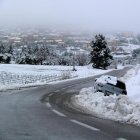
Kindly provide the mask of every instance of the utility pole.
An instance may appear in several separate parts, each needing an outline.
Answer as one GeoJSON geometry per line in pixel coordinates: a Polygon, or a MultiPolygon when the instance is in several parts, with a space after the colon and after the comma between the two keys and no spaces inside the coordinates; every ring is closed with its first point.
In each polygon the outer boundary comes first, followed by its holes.
{"type": "Polygon", "coordinates": [[[117,69],[117,60],[115,60],[115,64],[113,65],[115,65],[115,69],[117,69]]]}

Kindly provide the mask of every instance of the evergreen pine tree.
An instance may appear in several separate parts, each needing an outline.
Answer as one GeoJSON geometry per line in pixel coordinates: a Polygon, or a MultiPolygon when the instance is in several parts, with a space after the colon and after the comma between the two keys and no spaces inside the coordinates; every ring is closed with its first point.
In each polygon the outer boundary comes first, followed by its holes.
{"type": "Polygon", "coordinates": [[[5,48],[3,44],[0,44],[0,53],[3,54],[5,53],[5,48]]]}
{"type": "Polygon", "coordinates": [[[92,41],[90,45],[91,45],[92,49],[91,54],[91,63],[93,63],[93,65],[91,65],[95,68],[99,68],[106,69],[106,67],[108,67],[111,63],[112,57],[110,49],[107,47],[107,43],[104,36],[99,34],[100,35],[96,35],[95,38],[96,39],[92,41]]]}
{"type": "Polygon", "coordinates": [[[7,53],[11,54],[12,56],[13,54],[13,49],[12,45],[9,45],[7,51],[7,53]]]}

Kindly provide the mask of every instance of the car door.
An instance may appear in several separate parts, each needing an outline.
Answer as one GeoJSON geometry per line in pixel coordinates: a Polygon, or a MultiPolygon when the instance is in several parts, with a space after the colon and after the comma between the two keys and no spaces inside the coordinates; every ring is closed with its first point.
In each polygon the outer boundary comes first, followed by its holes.
{"type": "Polygon", "coordinates": [[[114,85],[107,83],[104,85],[104,91],[105,95],[109,95],[114,94],[114,85]]]}

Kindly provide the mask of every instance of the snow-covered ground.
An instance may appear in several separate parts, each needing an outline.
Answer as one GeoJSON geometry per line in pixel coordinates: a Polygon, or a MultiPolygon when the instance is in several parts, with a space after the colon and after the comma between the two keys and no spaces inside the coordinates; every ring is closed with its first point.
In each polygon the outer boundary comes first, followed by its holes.
{"type": "Polygon", "coordinates": [[[140,48],[140,45],[128,44],[127,43],[122,46],[116,46],[123,49],[123,51],[124,49],[126,53],[127,52],[131,53],[132,51],[140,48]]]}
{"type": "Polygon", "coordinates": [[[132,100],[136,102],[140,103],[140,65],[138,65],[132,69],[131,70],[127,72],[125,76],[120,79],[126,83],[127,93],[128,91],[128,97],[132,99],[130,100],[132,100]]]}
{"type": "Polygon", "coordinates": [[[85,77],[92,76],[108,72],[109,70],[105,70],[93,69],[91,65],[85,66],[76,66],[77,71],[72,71],[73,66],[54,66],[36,65],[25,65],[7,64],[0,64],[0,91],[8,89],[13,89],[17,88],[24,87],[32,86],[41,85],[54,81],[58,81],[66,79],[75,78],[81,78],[85,77]]]}
{"type": "Polygon", "coordinates": [[[125,76],[120,79],[126,82],[126,84],[128,95],[128,96],[123,95],[117,96],[116,95],[104,96],[104,94],[100,92],[94,92],[94,88],[92,87],[82,89],[79,94],[74,96],[73,99],[73,104],[76,104],[74,105],[87,113],[89,113],[95,116],[97,116],[101,118],[111,119],[112,120],[121,122],[126,123],[138,125],[140,126],[140,66],[138,65],[133,69],[129,71],[128,72],[125,76]]]}

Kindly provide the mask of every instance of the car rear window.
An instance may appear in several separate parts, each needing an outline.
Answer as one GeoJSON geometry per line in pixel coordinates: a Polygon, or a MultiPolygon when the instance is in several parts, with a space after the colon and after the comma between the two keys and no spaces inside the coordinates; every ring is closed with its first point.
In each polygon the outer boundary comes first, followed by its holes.
{"type": "Polygon", "coordinates": [[[126,87],[124,83],[120,81],[117,80],[116,88],[117,87],[122,89],[126,89],[126,87]]]}

